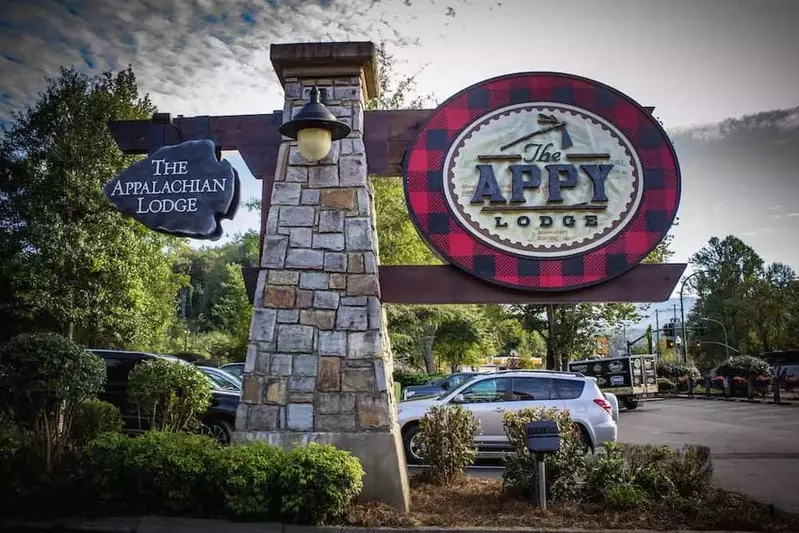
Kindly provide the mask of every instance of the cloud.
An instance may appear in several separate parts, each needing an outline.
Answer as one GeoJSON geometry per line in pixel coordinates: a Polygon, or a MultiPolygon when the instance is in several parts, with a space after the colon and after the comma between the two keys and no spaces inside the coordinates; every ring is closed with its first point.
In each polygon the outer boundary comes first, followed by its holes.
{"type": "Polygon", "coordinates": [[[271,112],[281,93],[269,59],[269,48],[272,43],[308,41],[384,40],[394,47],[416,46],[419,42],[401,34],[397,28],[409,26],[422,9],[426,15],[449,18],[447,6],[436,5],[434,0],[414,0],[412,8],[401,2],[374,0],[268,0],[257,2],[249,0],[110,0],[88,3],[77,0],[44,0],[33,2],[7,0],[0,5],[0,121],[8,120],[13,112],[32,102],[46,84],[46,77],[57,77],[59,66],[74,66],[83,71],[95,73],[133,66],[142,90],[149,93],[159,108],[177,114],[196,115],[271,112]]]}

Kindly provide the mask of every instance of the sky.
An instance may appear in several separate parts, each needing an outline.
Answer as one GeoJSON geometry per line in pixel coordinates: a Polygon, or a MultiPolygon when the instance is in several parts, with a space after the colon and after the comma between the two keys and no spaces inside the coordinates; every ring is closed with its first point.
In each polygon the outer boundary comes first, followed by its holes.
{"type": "MultiPolygon", "coordinates": [[[[784,262],[799,270],[799,187],[797,180],[799,137],[799,32],[795,31],[799,0],[289,0],[0,0],[0,124],[33,100],[62,64],[95,74],[132,65],[142,90],[149,93],[159,110],[188,116],[266,113],[282,108],[282,91],[269,61],[269,46],[274,43],[343,40],[385,40],[401,74],[417,74],[418,90],[440,102],[467,86],[490,77],[521,71],[557,71],[577,74],[612,85],[643,105],[656,107],[655,114],[673,135],[683,167],[683,193],[678,226],[674,227],[676,261],[685,261],[714,235],[738,234],[769,262],[784,262]],[[739,137],[725,144],[733,129],[758,139],[738,150],[739,137]],[[769,161],[757,160],[763,150],[751,151],[753,146],[764,147],[769,161]],[[773,110],[792,110],[777,116],[755,114],[773,110]]],[[[258,214],[241,209],[235,220],[226,223],[227,236],[258,226],[258,214]]],[[[241,171],[245,198],[259,194],[260,187],[236,153],[225,155],[241,171]]]]}

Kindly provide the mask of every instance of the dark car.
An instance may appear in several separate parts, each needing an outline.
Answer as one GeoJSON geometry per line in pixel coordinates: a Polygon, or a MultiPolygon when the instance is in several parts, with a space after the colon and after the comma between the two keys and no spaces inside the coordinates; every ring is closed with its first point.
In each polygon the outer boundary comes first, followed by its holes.
{"type": "Polygon", "coordinates": [[[245,363],[241,362],[236,363],[231,363],[221,366],[220,369],[235,377],[239,379],[243,378],[245,363]]]}
{"type": "Polygon", "coordinates": [[[432,380],[426,384],[405,387],[402,392],[402,399],[405,400],[426,397],[437,396],[460,385],[479,374],[475,372],[463,372],[449,375],[432,380]]]}
{"type": "MultiPolygon", "coordinates": [[[[141,352],[133,352],[113,350],[89,349],[90,352],[100,357],[105,361],[107,372],[107,379],[105,389],[101,395],[102,399],[116,406],[120,410],[127,432],[140,432],[149,428],[146,419],[142,418],[128,400],[128,378],[131,371],[140,362],[159,358],[173,361],[177,364],[190,364],[174,357],[141,352]]],[[[204,432],[212,436],[221,442],[226,444],[230,442],[235,423],[236,413],[240,398],[240,393],[236,392],[221,390],[215,387],[212,391],[212,399],[208,410],[200,418],[204,432]]]]}

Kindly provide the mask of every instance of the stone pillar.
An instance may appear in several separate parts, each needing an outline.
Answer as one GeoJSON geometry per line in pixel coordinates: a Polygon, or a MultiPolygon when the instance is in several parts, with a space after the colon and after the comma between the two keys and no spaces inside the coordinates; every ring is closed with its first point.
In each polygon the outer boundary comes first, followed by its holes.
{"type": "Polygon", "coordinates": [[[285,138],[279,152],[255,301],[241,402],[237,416],[235,440],[242,441],[257,439],[288,448],[314,441],[333,445],[357,455],[365,470],[363,499],[384,501],[404,511],[408,509],[408,486],[404,455],[396,418],[391,355],[380,298],[375,221],[362,132],[364,100],[377,95],[373,43],[320,43],[272,46],[271,59],[285,91],[284,121],[291,119],[308,100],[309,87],[317,85],[329,110],[353,127],[350,136],[334,143],[330,155],[316,163],[310,163],[299,153],[295,142],[285,138]]]}

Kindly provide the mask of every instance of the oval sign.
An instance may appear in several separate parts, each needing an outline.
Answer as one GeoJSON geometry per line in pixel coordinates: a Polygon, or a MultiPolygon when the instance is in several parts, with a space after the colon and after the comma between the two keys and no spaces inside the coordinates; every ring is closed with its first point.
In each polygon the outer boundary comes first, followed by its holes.
{"type": "Polygon", "coordinates": [[[674,221],[680,197],[680,174],[676,155],[666,133],[650,113],[628,97],[601,83],[570,75],[554,73],[520,73],[487,80],[461,91],[436,109],[418,133],[406,159],[405,192],[412,220],[427,243],[451,264],[489,282],[529,290],[569,290],[600,283],[621,274],[641,262],[665,236],[674,221]]]}

